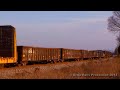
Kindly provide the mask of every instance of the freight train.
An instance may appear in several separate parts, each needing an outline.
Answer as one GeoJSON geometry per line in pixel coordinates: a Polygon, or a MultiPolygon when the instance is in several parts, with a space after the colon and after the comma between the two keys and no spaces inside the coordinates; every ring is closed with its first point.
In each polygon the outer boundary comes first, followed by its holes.
{"type": "MultiPolygon", "coordinates": [[[[32,64],[45,63],[54,63],[68,61],[77,61],[89,59],[90,60],[102,58],[107,58],[112,56],[112,53],[108,51],[100,50],[78,50],[74,49],[60,48],[48,48],[40,47],[24,46],[17,46],[17,57],[16,61],[15,61],[11,63],[7,63],[5,62],[4,64],[4,62],[1,64],[5,67],[14,66],[23,66],[32,64]]],[[[0,58],[0,59],[4,59],[2,61],[5,61],[6,60],[10,62],[10,60],[13,61],[11,60],[15,58],[0,58]]]]}
{"type": "Polygon", "coordinates": [[[92,59],[102,58],[111,57],[112,55],[112,53],[108,51],[100,50],[78,50],[74,49],[60,48],[48,48],[40,47],[24,46],[17,46],[16,43],[16,34],[15,27],[14,27],[10,25],[6,25],[4,26],[0,26],[0,66],[4,66],[7,67],[12,66],[16,66],[20,65],[22,66],[30,64],[43,63],[52,63],[68,61],[73,61],[73,60],[77,61],[87,59],[93,60],[92,59]]]}
{"type": "Polygon", "coordinates": [[[73,60],[77,61],[87,59],[93,59],[102,58],[111,57],[112,55],[112,53],[108,51],[98,50],[89,51],[87,50],[77,50],[73,49],[59,48],[49,48],[37,47],[21,46],[17,46],[18,58],[18,62],[17,60],[18,64],[19,64],[23,65],[36,63],[40,63],[44,62],[45,63],[50,63],[48,62],[53,63],[60,62],[69,61],[73,61],[73,60]]]}
{"type": "Polygon", "coordinates": [[[89,51],[87,50],[77,50],[73,49],[61,48],[48,48],[38,47],[22,46],[17,46],[18,59],[17,62],[19,65],[24,65],[22,66],[29,64],[44,63],[54,63],[58,62],[71,61],[75,61],[73,60],[77,61],[87,59],[91,59],[89,60],[93,59],[104,58],[113,56],[112,55],[112,53],[108,51],[98,50],[89,51]]]}

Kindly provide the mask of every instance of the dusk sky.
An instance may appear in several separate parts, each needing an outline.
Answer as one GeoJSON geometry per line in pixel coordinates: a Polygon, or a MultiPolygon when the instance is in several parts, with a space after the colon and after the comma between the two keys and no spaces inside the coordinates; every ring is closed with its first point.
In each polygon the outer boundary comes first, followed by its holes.
{"type": "Polygon", "coordinates": [[[112,15],[112,11],[0,11],[0,25],[11,25],[15,27],[16,28],[17,38],[17,45],[35,46],[40,47],[66,48],[79,49],[85,49],[92,50],[99,49],[114,50],[114,49],[116,46],[116,35],[112,33],[107,30],[107,19],[112,15]]]}

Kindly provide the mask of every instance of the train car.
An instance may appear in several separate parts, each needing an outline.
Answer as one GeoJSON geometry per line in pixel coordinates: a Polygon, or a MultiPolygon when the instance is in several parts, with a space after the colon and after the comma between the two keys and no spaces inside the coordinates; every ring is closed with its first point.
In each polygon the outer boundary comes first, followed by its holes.
{"type": "Polygon", "coordinates": [[[93,53],[94,55],[93,51],[89,51],[89,59],[93,59],[93,53]]]}
{"type": "Polygon", "coordinates": [[[55,62],[60,60],[60,55],[61,51],[60,50],[62,49],[56,48],[49,48],[37,47],[23,46],[17,46],[18,56],[18,64],[24,65],[28,64],[39,63],[44,63],[42,62],[46,63],[51,62],[55,63],[55,62]]]}
{"type": "Polygon", "coordinates": [[[81,59],[82,57],[83,59],[82,55],[82,51],[81,50],[71,49],[61,48],[61,60],[66,61],[68,61],[77,60],[77,61],[81,59]]]}
{"type": "Polygon", "coordinates": [[[91,53],[91,58],[93,59],[97,59],[98,58],[100,53],[96,50],[92,50],[88,51],[91,53]]]}
{"type": "Polygon", "coordinates": [[[104,55],[104,58],[107,58],[112,57],[112,53],[109,51],[105,51],[107,50],[103,51],[104,55]]]}
{"type": "Polygon", "coordinates": [[[104,58],[105,55],[103,50],[97,50],[98,54],[98,58],[104,58]]]}
{"type": "Polygon", "coordinates": [[[83,59],[89,59],[90,58],[89,51],[87,50],[82,50],[82,55],[83,59]]]}
{"type": "Polygon", "coordinates": [[[99,59],[99,58],[103,58],[104,56],[103,50],[95,50],[93,51],[97,54],[94,55],[94,58],[99,59]]]}

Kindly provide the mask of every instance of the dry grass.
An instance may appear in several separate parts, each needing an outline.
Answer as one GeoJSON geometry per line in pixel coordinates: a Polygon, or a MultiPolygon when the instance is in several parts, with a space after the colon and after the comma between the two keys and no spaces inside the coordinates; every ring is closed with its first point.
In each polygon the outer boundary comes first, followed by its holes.
{"type": "Polygon", "coordinates": [[[0,78],[3,79],[3,78],[6,79],[120,79],[120,58],[110,58],[112,59],[95,60],[89,61],[91,60],[84,61],[68,62],[54,64],[40,65],[35,65],[22,67],[18,67],[6,69],[1,69],[0,72],[0,78]]]}

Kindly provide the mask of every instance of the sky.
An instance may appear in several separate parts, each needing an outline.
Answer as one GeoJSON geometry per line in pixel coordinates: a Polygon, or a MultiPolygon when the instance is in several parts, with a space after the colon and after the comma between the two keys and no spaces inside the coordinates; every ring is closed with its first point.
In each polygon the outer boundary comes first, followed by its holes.
{"type": "Polygon", "coordinates": [[[43,47],[58,48],[62,48],[81,49],[94,50],[98,49],[103,50],[114,50],[114,47],[115,49],[117,43],[116,39],[116,35],[112,33],[107,30],[107,21],[108,17],[112,16],[112,11],[0,11],[0,25],[11,25],[15,27],[16,28],[17,40],[17,45],[43,47]]]}

